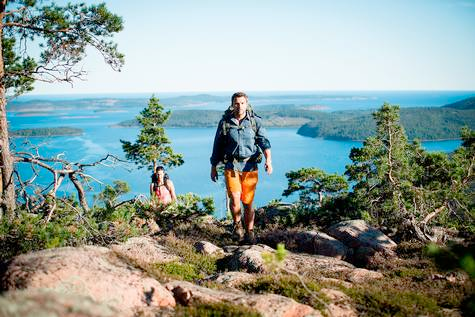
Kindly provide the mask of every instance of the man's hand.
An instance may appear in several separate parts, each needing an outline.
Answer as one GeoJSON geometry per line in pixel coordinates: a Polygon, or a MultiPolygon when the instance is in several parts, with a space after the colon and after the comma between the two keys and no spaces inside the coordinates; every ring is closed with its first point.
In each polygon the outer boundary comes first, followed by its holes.
{"type": "Polygon", "coordinates": [[[211,179],[214,183],[215,182],[218,180],[218,175],[216,166],[211,166],[211,174],[210,172],[211,179]]]}
{"type": "Polygon", "coordinates": [[[265,165],[265,169],[268,175],[271,175],[273,171],[272,162],[271,160],[266,160],[265,165]]]}

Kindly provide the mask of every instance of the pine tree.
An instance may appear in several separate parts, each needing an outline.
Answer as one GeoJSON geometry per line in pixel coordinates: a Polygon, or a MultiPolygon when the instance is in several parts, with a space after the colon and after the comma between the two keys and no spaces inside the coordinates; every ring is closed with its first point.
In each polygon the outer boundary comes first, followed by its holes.
{"type": "Polygon", "coordinates": [[[354,164],[347,166],[346,174],[350,181],[356,182],[353,189],[353,195],[362,212],[371,217],[380,225],[394,226],[407,216],[406,200],[411,197],[411,188],[413,152],[400,121],[399,114],[399,107],[385,103],[373,116],[377,124],[376,135],[370,137],[365,140],[362,148],[352,148],[350,157],[354,164]]]}
{"type": "Polygon", "coordinates": [[[170,146],[171,142],[167,136],[163,127],[165,123],[171,115],[171,111],[164,111],[164,107],[160,104],[158,98],[151,96],[147,107],[143,109],[137,119],[142,128],[137,139],[134,144],[128,141],[121,140],[122,146],[127,158],[137,164],[140,168],[147,167],[154,170],[158,165],[171,166],[178,166],[184,163],[182,155],[174,153],[172,147],[170,146]]]}
{"type": "Polygon", "coordinates": [[[467,128],[462,130],[462,146],[452,154],[425,151],[417,140],[410,144],[399,121],[399,107],[385,103],[373,116],[377,125],[376,134],[366,139],[361,148],[353,148],[350,153],[351,165],[347,166],[345,173],[354,184],[353,190],[350,195],[351,203],[355,209],[367,219],[372,219],[376,224],[398,230],[400,235],[427,241],[436,241],[429,224],[465,226],[474,231],[475,207],[474,197],[475,177],[475,132],[467,128]]]}
{"type": "Polygon", "coordinates": [[[320,169],[316,168],[302,168],[296,171],[291,171],[285,174],[288,180],[288,188],[283,192],[282,196],[288,196],[294,193],[299,193],[299,201],[305,206],[313,206],[311,205],[321,206],[325,196],[332,196],[337,195],[348,189],[348,184],[345,178],[336,174],[328,174],[320,169]]]}
{"type": "Polygon", "coordinates": [[[9,147],[8,125],[6,116],[7,112],[7,92],[16,95],[32,90],[35,81],[72,83],[76,79],[80,79],[85,76],[86,72],[76,66],[86,55],[86,47],[93,47],[102,54],[106,63],[116,70],[120,70],[124,60],[122,54],[118,52],[116,44],[107,41],[113,34],[122,30],[123,26],[121,18],[109,12],[104,4],[92,5],[88,6],[82,3],[60,6],[48,1],[22,0],[0,0],[0,170],[0,219],[5,211],[9,217],[13,218],[16,201],[13,176],[14,166],[14,160],[9,147]],[[38,53],[33,47],[39,45],[39,59],[29,55],[38,53]]]}

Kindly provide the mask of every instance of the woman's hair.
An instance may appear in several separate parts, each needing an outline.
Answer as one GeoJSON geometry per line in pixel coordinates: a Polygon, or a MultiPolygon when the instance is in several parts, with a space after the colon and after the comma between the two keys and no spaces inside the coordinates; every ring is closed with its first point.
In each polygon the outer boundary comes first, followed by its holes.
{"type": "Polygon", "coordinates": [[[168,174],[165,172],[165,168],[162,166],[157,166],[155,170],[155,173],[158,173],[160,171],[164,171],[164,180],[168,180],[169,178],[168,174]]]}

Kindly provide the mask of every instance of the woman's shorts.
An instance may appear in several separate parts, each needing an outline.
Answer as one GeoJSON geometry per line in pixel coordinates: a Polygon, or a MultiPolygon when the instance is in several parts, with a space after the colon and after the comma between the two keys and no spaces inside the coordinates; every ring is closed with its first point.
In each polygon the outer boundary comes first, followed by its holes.
{"type": "Polygon", "coordinates": [[[252,204],[255,194],[255,190],[258,180],[258,171],[241,172],[232,170],[225,170],[225,177],[228,194],[240,192],[241,194],[241,201],[245,204],[252,204]]]}

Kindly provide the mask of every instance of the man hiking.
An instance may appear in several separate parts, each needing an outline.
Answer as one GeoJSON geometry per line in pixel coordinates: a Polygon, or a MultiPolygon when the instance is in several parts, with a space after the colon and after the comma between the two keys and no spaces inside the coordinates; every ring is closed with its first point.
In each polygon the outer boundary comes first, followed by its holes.
{"type": "Polygon", "coordinates": [[[234,222],[233,238],[241,242],[244,237],[246,243],[255,244],[255,239],[253,230],[254,224],[254,216],[253,203],[258,177],[258,164],[262,159],[261,149],[264,154],[266,171],[269,175],[273,172],[271,153],[271,147],[260,117],[256,116],[248,103],[248,96],[243,92],[238,92],[232,95],[230,108],[225,112],[218,126],[215,136],[212,155],[210,159],[211,165],[211,178],[215,183],[218,179],[217,166],[222,161],[225,165],[225,180],[228,194],[231,199],[231,209],[234,222]],[[241,200],[244,208],[244,219],[246,232],[245,237],[241,219],[241,200]]]}

